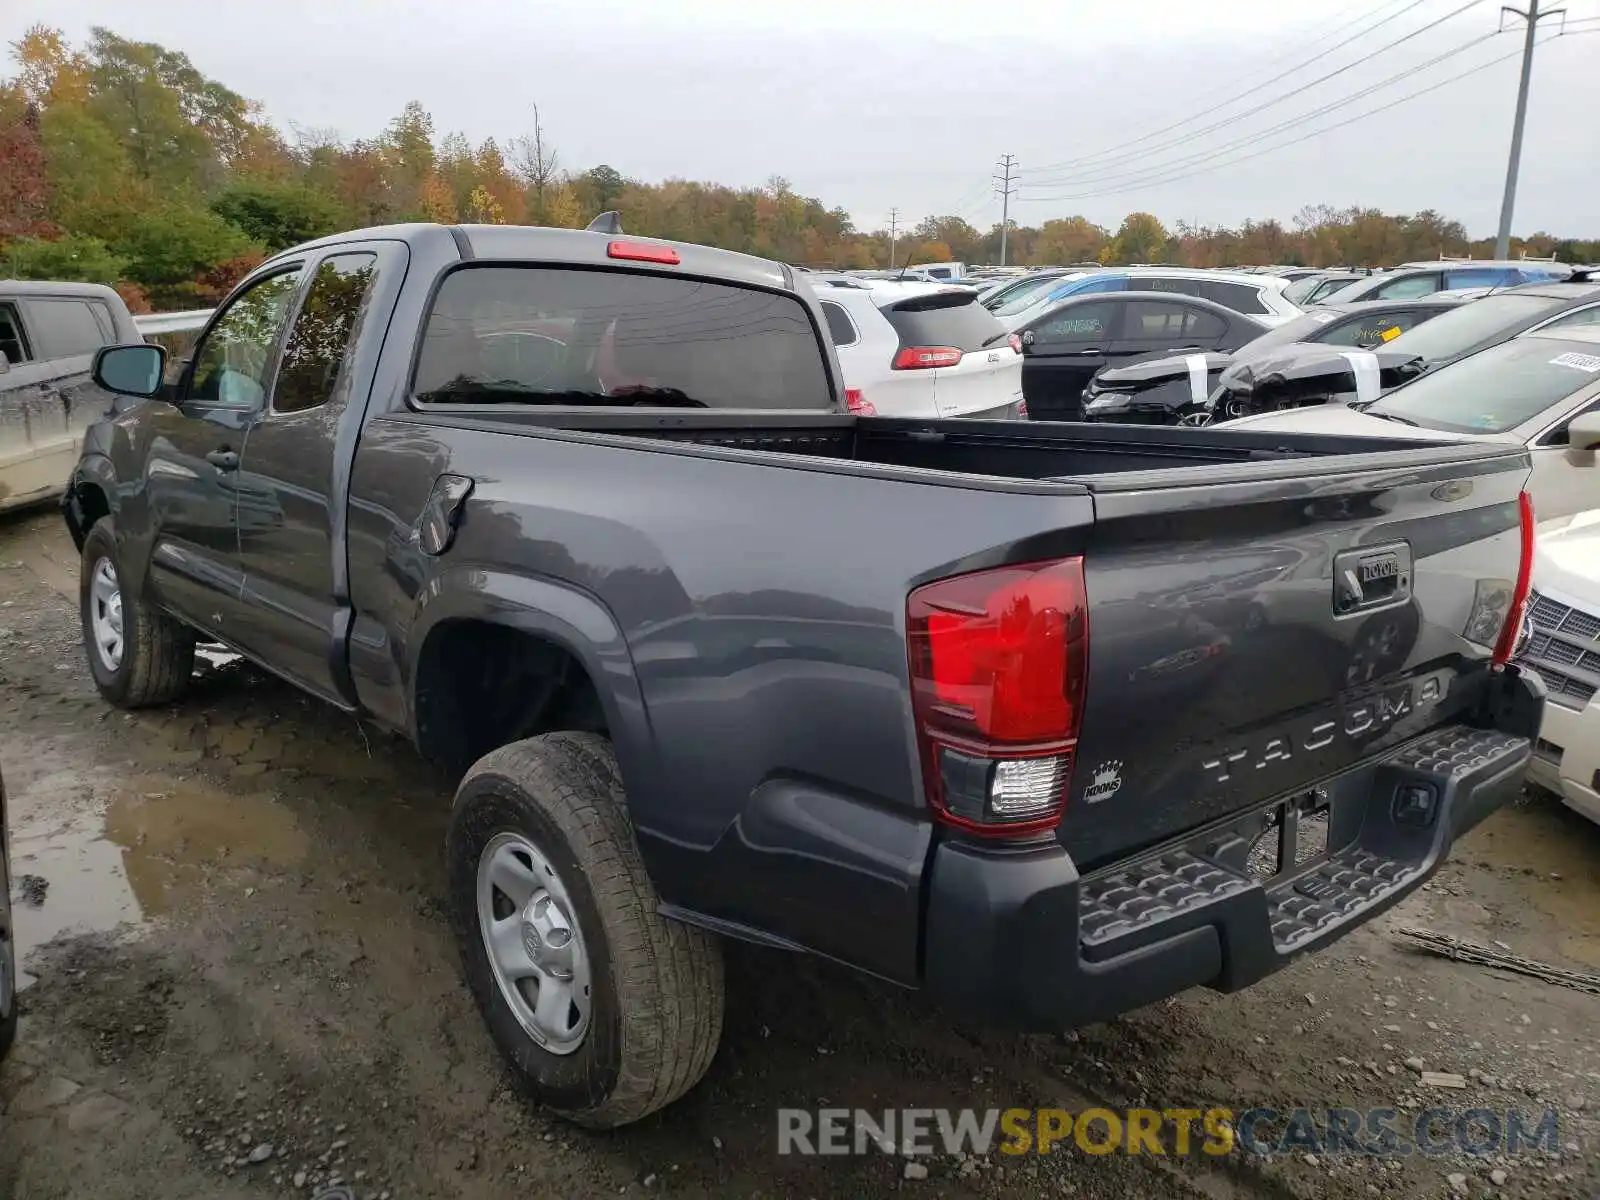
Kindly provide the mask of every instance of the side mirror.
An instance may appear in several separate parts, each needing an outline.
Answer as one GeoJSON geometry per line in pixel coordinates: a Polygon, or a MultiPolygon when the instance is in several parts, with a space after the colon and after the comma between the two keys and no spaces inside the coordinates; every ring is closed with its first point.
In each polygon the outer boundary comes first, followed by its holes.
{"type": "Polygon", "coordinates": [[[1590,411],[1576,417],[1568,424],[1569,447],[1574,450],[1594,450],[1600,447],[1600,411],[1590,411]]]}
{"type": "Polygon", "coordinates": [[[156,344],[140,344],[106,347],[98,351],[93,366],[93,380],[100,387],[115,394],[146,398],[155,396],[161,389],[166,356],[165,350],[156,344]]]}

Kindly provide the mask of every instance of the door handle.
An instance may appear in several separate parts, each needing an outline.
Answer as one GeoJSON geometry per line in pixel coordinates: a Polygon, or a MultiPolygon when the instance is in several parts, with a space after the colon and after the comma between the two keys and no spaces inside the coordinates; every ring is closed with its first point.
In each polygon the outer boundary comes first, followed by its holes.
{"type": "Polygon", "coordinates": [[[239,454],[231,449],[224,448],[210,452],[205,456],[207,461],[222,472],[230,472],[238,469],[240,462],[239,454]]]}

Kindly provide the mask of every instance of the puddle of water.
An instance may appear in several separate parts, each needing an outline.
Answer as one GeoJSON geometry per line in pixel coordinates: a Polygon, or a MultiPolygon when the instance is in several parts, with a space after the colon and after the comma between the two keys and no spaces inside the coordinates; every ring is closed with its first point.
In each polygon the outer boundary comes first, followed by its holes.
{"type": "Polygon", "coordinates": [[[231,796],[194,781],[148,776],[108,784],[92,793],[105,801],[84,803],[84,776],[65,772],[36,779],[11,797],[23,819],[13,831],[13,875],[36,874],[49,882],[43,905],[14,904],[18,959],[57,936],[114,930],[164,913],[201,891],[216,872],[245,864],[285,867],[303,860],[311,845],[286,806],[265,794],[231,796]]]}

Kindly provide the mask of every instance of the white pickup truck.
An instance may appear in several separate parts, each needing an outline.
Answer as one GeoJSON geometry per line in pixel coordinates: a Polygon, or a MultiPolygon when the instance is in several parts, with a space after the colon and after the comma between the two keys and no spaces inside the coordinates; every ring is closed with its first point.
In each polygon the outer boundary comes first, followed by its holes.
{"type": "Polygon", "coordinates": [[[1529,779],[1560,796],[1569,807],[1600,823],[1600,509],[1596,510],[1539,525],[1527,637],[1519,661],[1537,672],[1546,683],[1547,697],[1541,730],[1529,768],[1529,779]]]}
{"type": "Polygon", "coordinates": [[[106,414],[113,397],[93,383],[91,371],[96,352],[103,346],[142,340],[160,340],[176,359],[183,337],[190,342],[209,316],[210,309],[133,318],[116,290],[88,283],[0,280],[0,511],[38,503],[59,496],[77,459],[84,429],[106,414]]]}

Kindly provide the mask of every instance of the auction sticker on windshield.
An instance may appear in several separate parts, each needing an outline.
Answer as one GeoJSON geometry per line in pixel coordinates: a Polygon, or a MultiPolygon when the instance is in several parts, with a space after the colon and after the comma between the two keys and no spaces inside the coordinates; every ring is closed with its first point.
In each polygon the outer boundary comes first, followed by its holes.
{"type": "Polygon", "coordinates": [[[1592,373],[1600,372],[1600,356],[1570,352],[1559,355],[1550,361],[1551,365],[1558,365],[1570,367],[1592,373]]]}

